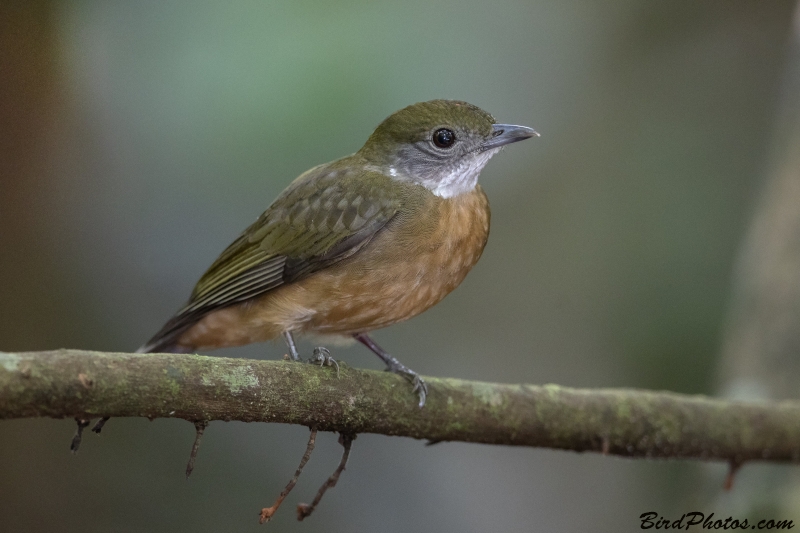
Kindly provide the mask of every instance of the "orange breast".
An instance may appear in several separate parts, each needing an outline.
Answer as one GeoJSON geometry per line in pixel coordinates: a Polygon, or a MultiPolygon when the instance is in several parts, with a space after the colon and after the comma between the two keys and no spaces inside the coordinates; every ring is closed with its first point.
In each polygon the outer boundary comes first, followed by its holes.
{"type": "Polygon", "coordinates": [[[361,252],[342,264],[301,281],[294,290],[293,294],[314,293],[323,296],[314,302],[315,313],[301,328],[307,331],[348,334],[373,330],[413,317],[437,303],[460,284],[479,258],[487,241],[490,221],[488,203],[484,193],[479,189],[474,192],[450,199],[433,198],[416,220],[401,220],[398,226],[381,233],[361,252]]]}
{"type": "Polygon", "coordinates": [[[408,319],[433,306],[458,286],[480,257],[488,238],[490,219],[488,200],[479,186],[473,191],[446,200],[429,193],[408,210],[402,211],[364,247],[351,257],[291,284],[280,287],[244,304],[223,309],[205,317],[181,338],[181,343],[198,347],[234,346],[271,339],[286,331],[332,334],[349,334],[374,330],[408,319]]]}

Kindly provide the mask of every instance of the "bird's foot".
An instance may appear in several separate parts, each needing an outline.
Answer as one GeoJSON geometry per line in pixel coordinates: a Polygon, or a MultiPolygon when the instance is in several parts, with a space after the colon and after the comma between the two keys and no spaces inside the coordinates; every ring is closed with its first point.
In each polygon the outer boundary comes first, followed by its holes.
{"type": "Polygon", "coordinates": [[[410,381],[413,386],[412,393],[417,393],[419,397],[419,407],[421,408],[425,405],[428,393],[428,388],[426,382],[414,371],[398,362],[395,364],[390,364],[386,370],[390,372],[398,374],[410,381]]]}
{"type": "Polygon", "coordinates": [[[417,393],[419,397],[419,407],[421,408],[425,405],[428,392],[428,387],[424,380],[415,372],[401,363],[395,358],[390,355],[372,340],[367,333],[357,333],[352,336],[363,344],[379,357],[387,366],[387,371],[401,375],[411,382],[413,386],[412,392],[417,393]]]}
{"type": "Polygon", "coordinates": [[[411,380],[413,386],[412,393],[417,393],[419,397],[419,406],[421,409],[425,405],[428,393],[428,389],[426,383],[422,378],[415,374],[411,380]]]}
{"type": "Polygon", "coordinates": [[[337,378],[339,375],[339,364],[331,355],[330,351],[324,347],[315,347],[312,354],[312,358],[308,360],[308,363],[313,364],[318,364],[321,366],[331,366],[336,368],[337,378]]]}

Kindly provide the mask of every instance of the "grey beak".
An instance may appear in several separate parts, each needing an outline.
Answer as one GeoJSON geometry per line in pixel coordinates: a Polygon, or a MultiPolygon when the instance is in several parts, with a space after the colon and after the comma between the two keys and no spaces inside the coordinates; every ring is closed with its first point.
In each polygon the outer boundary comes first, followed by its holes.
{"type": "Polygon", "coordinates": [[[483,151],[500,147],[512,143],[524,140],[535,136],[537,137],[541,135],[531,128],[524,126],[505,124],[493,124],[493,136],[481,145],[481,150],[483,151]]]}

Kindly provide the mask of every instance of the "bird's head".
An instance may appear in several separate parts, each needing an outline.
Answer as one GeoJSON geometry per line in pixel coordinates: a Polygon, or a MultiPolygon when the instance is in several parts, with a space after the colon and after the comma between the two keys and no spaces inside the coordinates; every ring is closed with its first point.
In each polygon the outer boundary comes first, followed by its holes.
{"type": "Polygon", "coordinates": [[[470,191],[476,186],[479,174],[489,159],[505,145],[539,135],[533,129],[523,126],[497,124],[491,115],[479,108],[465,102],[449,100],[435,100],[414,104],[395,112],[381,123],[358,153],[371,165],[396,180],[423,185],[437,195],[446,198],[470,191]]]}

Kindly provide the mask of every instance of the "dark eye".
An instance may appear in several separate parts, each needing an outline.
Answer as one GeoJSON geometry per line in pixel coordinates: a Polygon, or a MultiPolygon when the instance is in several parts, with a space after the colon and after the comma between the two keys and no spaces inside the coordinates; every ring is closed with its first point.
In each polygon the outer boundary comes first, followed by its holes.
{"type": "Polygon", "coordinates": [[[451,147],[454,143],[456,139],[455,133],[449,129],[443,128],[435,131],[432,138],[435,145],[441,148],[447,148],[451,147]]]}

